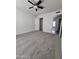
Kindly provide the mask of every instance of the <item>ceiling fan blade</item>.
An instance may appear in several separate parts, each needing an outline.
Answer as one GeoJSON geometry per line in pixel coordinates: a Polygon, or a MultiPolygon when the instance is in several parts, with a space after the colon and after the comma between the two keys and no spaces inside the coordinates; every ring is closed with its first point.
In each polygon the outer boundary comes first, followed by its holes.
{"type": "Polygon", "coordinates": [[[35,11],[38,11],[38,9],[35,9],[35,11]]]}
{"type": "Polygon", "coordinates": [[[32,4],[33,6],[34,4],[30,1],[28,0],[28,2],[32,4]]]}
{"type": "Polygon", "coordinates": [[[37,2],[36,5],[40,5],[42,2],[43,1],[39,0],[38,4],[37,2]]]}
{"type": "Polygon", "coordinates": [[[34,7],[29,7],[29,9],[33,8],[34,7]]]}
{"type": "Polygon", "coordinates": [[[37,8],[44,9],[44,7],[42,6],[37,6],[39,7],[37,8]]]}

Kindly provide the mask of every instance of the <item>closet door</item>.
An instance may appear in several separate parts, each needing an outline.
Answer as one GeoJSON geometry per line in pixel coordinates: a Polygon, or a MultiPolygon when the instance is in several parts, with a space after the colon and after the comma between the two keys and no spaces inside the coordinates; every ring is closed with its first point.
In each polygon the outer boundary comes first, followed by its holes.
{"type": "Polygon", "coordinates": [[[40,18],[39,21],[39,31],[43,31],[43,18],[40,18]]]}
{"type": "Polygon", "coordinates": [[[61,27],[62,15],[57,15],[53,20],[53,26],[52,33],[54,34],[58,34],[58,36],[61,30],[61,27]]]}

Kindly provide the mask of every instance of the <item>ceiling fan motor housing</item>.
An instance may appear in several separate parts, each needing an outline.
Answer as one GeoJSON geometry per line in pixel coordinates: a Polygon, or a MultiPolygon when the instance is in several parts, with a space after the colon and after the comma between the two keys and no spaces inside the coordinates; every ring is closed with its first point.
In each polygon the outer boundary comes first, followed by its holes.
{"type": "Polygon", "coordinates": [[[34,5],[34,9],[37,9],[39,7],[35,6],[34,5]]]}

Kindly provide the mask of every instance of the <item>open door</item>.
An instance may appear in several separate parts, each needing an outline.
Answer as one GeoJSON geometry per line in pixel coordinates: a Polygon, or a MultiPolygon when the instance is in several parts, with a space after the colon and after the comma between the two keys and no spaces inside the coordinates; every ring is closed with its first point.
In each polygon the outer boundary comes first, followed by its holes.
{"type": "Polygon", "coordinates": [[[40,18],[39,21],[39,31],[43,31],[43,18],[40,18]]]}

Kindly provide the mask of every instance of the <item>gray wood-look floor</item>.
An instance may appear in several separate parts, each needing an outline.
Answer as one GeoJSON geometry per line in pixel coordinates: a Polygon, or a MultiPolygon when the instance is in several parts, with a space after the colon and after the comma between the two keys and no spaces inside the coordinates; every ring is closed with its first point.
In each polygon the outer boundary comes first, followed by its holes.
{"type": "Polygon", "coordinates": [[[33,32],[21,34],[16,36],[16,59],[61,59],[61,46],[60,41],[58,37],[58,35],[55,35],[43,32],[39,32],[35,31],[37,32],[33,32]]]}

